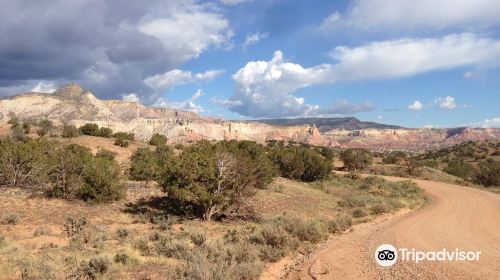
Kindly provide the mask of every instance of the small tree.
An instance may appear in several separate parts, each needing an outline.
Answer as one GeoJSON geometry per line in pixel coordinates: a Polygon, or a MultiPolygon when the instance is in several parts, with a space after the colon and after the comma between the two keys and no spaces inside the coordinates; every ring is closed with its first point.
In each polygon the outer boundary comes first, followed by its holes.
{"type": "Polygon", "coordinates": [[[457,159],[453,159],[455,160],[450,161],[447,166],[442,170],[450,174],[457,176],[461,178],[466,179],[470,178],[470,177],[474,170],[473,166],[467,163],[462,160],[457,159]]]}
{"type": "Polygon", "coordinates": [[[169,196],[183,203],[188,203],[194,205],[202,219],[209,221],[215,215],[219,214],[233,205],[241,203],[244,198],[252,194],[258,174],[248,164],[249,159],[233,153],[222,147],[216,147],[204,141],[183,151],[175,165],[162,175],[160,184],[169,196]]]}
{"type": "Polygon", "coordinates": [[[99,132],[99,127],[97,124],[93,123],[88,123],[79,128],[82,134],[92,136],[99,136],[100,130],[99,132]]]}
{"type": "Polygon", "coordinates": [[[422,165],[420,160],[419,160],[417,156],[412,155],[408,154],[404,154],[401,158],[404,169],[405,167],[405,172],[409,175],[416,175],[419,171],[419,169],[421,166],[422,165]]]}
{"type": "Polygon", "coordinates": [[[37,134],[41,137],[43,137],[49,133],[52,129],[53,125],[51,121],[47,119],[43,119],[38,123],[38,127],[37,134]]]}
{"type": "Polygon", "coordinates": [[[167,137],[163,135],[156,133],[155,133],[151,138],[149,142],[151,144],[149,145],[158,146],[162,146],[166,144],[167,142],[167,137]]]}
{"type": "Polygon", "coordinates": [[[92,154],[89,149],[72,143],[71,145],[59,147],[53,151],[52,155],[53,161],[49,172],[49,176],[52,187],[49,193],[50,195],[63,198],[74,198],[77,193],[84,185],[84,179],[83,177],[88,166],[92,164],[93,158],[92,154]]]}
{"type": "Polygon", "coordinates": [[[138,148],[134,153],[131,158],[131,166],[129,170],[129,175],[130,179],[135,180],[142,180],[146,182],[146,186],[150,181],[154,181],[157,176],[159,168],[156,153],[147,148],[138,148]]]}
{"type": "Polygon", "coordinates": [[[104,157],[95,157],[92,163],[86,170],[83,177],[84,179],[84,186],[79,190],[79,194],[84,200],[95,202],[109,202],[123,198],[126,193],[126,187],[123,181],[120,168],[117,162],[104,157]]]}
{"type": "Polygon", "coordinates": [[[343,162],[345,167],[349,170],[363,170],[364,168],[372,163],[372,157],[370,151],[363,149],[353,148],[355,149],[347,149],[343,151],[340,155],[340,157],[343,162]]]}

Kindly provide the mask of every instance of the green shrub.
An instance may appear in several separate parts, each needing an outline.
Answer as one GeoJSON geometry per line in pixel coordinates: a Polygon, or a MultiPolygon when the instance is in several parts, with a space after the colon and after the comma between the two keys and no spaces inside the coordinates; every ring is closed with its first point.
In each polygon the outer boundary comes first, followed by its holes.
{"type": "Polygon", "coordinates": [[[37,134],[41,137],[42,137],[48,134],[52,130],[53,126],[52,122],[51,121],[47,119],[42,119],[38,124],[39,129],[37,130],[37,134]]]}
{"type": "Polygon", "coordinates": [[[29,139],[25,132],[20,126],[17,126],[12,128],[12,134],[13,138],[17,141],[19,141],[23,142],[29,139]]]}
{"type": "Polygon", "coordinates": [[[139,180],[146,181],[146,185],[150,181],[155,180],[158,175],[159,171],[158,159],[156,153],[147,148],[138,148],[134,153],[131,158],[131,162],[129,172],[129,178],[133,180],[139,180]]]}
{"type": "Polygon", "coordinates": [[[478,184],[482,185],[486,187],[495,186],[500,186],[500,162],[494,160],[490,158],[485,161],[480,162],[473,176],[473,180],[478,184]]]}
{"type": "Polygon", "coordinates": [[[347,149],[341,152],[340,157],[344,164],[347,170],[362,170],[373,162],[372,157],[370,151],[363,149],[354,148],[352,149],[347,149]]]}
{"type": "Polygon", "coordinates": [[[119,263],[123,265],[127,265],[132,264],[137,262],[137,260],[125,253],[118,253],[114,256],[113,260],[114,258],[115,263],[119,263]]]}
{"type": "Polygon", "coordinates": [[[17,116],[12,116],[7,123],[11,125],[11,128],[14,128],[19,126],[20,124],[19,118],[15,117],[17,116]]]}
{"type": "Polygon", "coordinates": [[[115,138],[119,138],[124,139],[130,141],[134,141],[135,139],[135,135],[133,133],[117,132],[113,134],[114,139],[115,138]]]}
{"type": "Polygon", "coordinates": [[[99,130],[98,136],[106,138],[110,138],[113,134],[113,131],[109,128],[105,127],[101,127],[99,130]]]}
{"type": "Polygon", "coordinates": [[[50,157],[48,156],[54,148],[54,143],[43,140],[29,140],[22,142],[14,142],[9,139],[4,140],[0,140],[0,185],[33,189],[43,188],[47,183],[47,171],[50,167],[50,157]]]}
{"type": "Polygon", "coordinates": [[[118,137],[115,140],[114,145],[116,145],[122,147],[128,147],[130,145],[130,141],[125,139],[126,138],[118,137]]]}
{"type": "Polygon", "coordinates": [[[100,130],[99,132],[99,127],[97,124],[93,123],[87,123],[79,128],[82,134],[92,136],[99,136],[100,130]]]}
{"type": "Polygon", "coordinates": [[[309,182],[326,178],[331,172],[332,168],[331,161],[315,151],[304,147],[296,147],[290,146],[285,148],[278,146],[269,149],[269,156],[278,168],[281,176],[288,178],[309,182]]]}
{"type": "Polygon", "coordinates": [[[162,134],[155,133],[151,138],[149,142],[150,145],[157,146],[162,146],[166,144],[167,142],[167,137],[164,135],[160,135],[162,134]]]}
{"type": "Polygon", "coordinates": [[[65,125],[63,126],[62,135],[60,135],[64,138],[73,138],[77,137],[81,135],[81,131],[73,125],[65,125]]]}
{"type": "Polygon", "coordinates": [[[341,215],[332,220],[328,221],[327,226],[329,232],[332,233],[339,233],[343,232],[352,226],[352,220],[349,216],[341,215]]]}
{"type": "Polygon", "coordinates": [[[117,153],[114,152],[106,149],[99,149],[97,153],[96,152],[96,157],[106,158],[107,159],[111,161],[115,160],[117,153]]]}
{"type": "Polygon", "coordinates": [[[443,171],[461,178],[466,179],[470,178],[470,177],[474,170],[473,166],[458,159],[456,159],[449,162],[446,168],[443,169],[443,171]]]}
{"type": "Polygon", "coordinates": [[[79,192],[81,197],[87,201],[98,202],[109,202],[121,199],[126,195],[126,186],[123,181],[120,168],[117,162],[104,157],[97,157],[86,170],[83,177],[84,181],[84,185],[79,192]]]}
{"type": "Polygon", "coordinates": [[[94,159],[90,149],[74,144],[57,147],[51,153],[52,160],[50,170],[48,174],[51,187],[48,192],[50,196],[65,198],[74,198],[84,185],[84,176],[87,168],[93,164],[94,159]]]}

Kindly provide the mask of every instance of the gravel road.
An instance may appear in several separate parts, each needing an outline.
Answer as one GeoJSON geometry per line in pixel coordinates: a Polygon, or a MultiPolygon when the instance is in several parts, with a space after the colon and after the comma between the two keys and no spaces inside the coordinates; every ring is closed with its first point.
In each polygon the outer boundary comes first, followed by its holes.
{"type": "MultiPolygon", "coordinates": [[[[289,274],[286,279],[500,279],[500,195],[477,189],[430,181],[414,179],[430,200],[425,206],[417,210],[399,214],[376,222],[357,226],[354,231],[334,238],[325,244],[320,250],[289,274]],[[450,251],[457,249],[464,251],[481,251],[479,261],[423,261],[418,263],[401,260],[400,253],[397,262],[392,267],[381,267],[375,261],[375,251],[378,246],[387,243],[397,248],[414,249],[425,252],[446,249],[450,251]]],[[[383,177],[392,181],[403,180],[396,177],[383,177]]]]}

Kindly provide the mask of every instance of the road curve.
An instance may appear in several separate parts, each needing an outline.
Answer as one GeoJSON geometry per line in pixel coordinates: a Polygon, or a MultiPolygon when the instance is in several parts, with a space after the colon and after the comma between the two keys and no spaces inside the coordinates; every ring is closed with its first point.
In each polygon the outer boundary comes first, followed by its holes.
{"type": "MultiPolygon", "coordinates": [[[[430,202],[420,209],[388,218],[379,222],[359,225],[353,232],[335,237],[316,253],[288,275],[286,279],[444,279],[500,279],[500,195],[477,189],[430,181],[412,179],[423,189],[430,202]],[[375,262],[374,254],[377,247],[386,243],[391,244],[398,248],[414,248],[419,251],[438,251],[444,248],[453,251],[457,248],[464,251],[481,251],[480,261],[425,261],[418,263],[398,260],[395,265],[384,269],[375,262]]],[[[391,181],[403,180],[396,177],[383,177],[391,181]]]]}

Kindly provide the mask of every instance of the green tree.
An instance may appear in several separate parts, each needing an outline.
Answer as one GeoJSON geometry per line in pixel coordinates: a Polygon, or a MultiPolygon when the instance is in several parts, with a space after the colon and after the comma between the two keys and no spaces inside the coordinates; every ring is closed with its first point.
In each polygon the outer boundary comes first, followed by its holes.
{"type": "Polygon", "coordinates": [[[171,168],[164,174],[160,176],[160,184],[170,197],[182,202],[194,205],[200,216],[205,220],[211,220],[214,215],[220,214],[227,209],[232,206],[240,204],[245,198],[253,194],[254,188],[256,185],[258,173],[249,166],[250,158],[237,154],[220,145],[216,147],[206,141],[201,141],[195,145],[185,149],[171,168]]]}
{"type": "Polygon", "coordinates": [[[329,158],[328,160],[316,152],[306,149],[302,149],[301,154],[302,161],[304,162],[304,171],[300,178],[303,181],[310,182],[323,179],[327,177],[331,173],[332,169],[332,165],[329,158]]]}
{"type": "Polygon", "coordinates": [[[48,192],[52,196],[64,198],[75,198],[79,190],[83,187],[84,183],[84,178],[83,178],[87,168],[91,165],[94,159],[90,149],[74,144],[65,146],[61,146],[55,149],[52,153],[52,163],[49,169],[49,177],[52,187],[48,192]]]}
{"type": "Polygon", "coordinates": [[[129,178],[133,180],[141,180],[146,182],[146,185],[151,181],[155,180],[158,174],[159,170],[158,160],[157,153],[147,148],[138,148],[134,153],[131,158],[131,165],[129,171],[129,178]]]}
{"type": "Polygon", "coordinates": [[[370,151],[369,151],[365,149],[353,148],[351,149],[347,149],[341,152],[340,157],[343,162],[345,167],[349,170],[362,170],[372,163],[372,157],[370,151]]]}
{"type": "Polygon", "coordinates": [[[47,182],[47,171],[50,165],[48,155],[54,148],[54,143],[43,140],[27,140],[23,142],[14,142],[9,139],[4,140],[0,140],[0,185],[23,188],[43,188],[47,182]]]}
{"type": "Polygon", "coordinates": [[[151,138],[149,142],[151,144],[149,145],[158,146],[162,146],[166,144],[167,142],[167,137],[164,135],[160,135],[162,134],[155,133],[151,138]]]}
{"type": "Polygon", "coordinates": [[[85,200],[95,202],[111,202],[123,198],[126,193],[126,186],[122,177],[120,168],[117,162],[104,157],[96,157],[85,171],[83,177],[84,181],[84,185],[79,191],[79,195],[85,200]]]}

